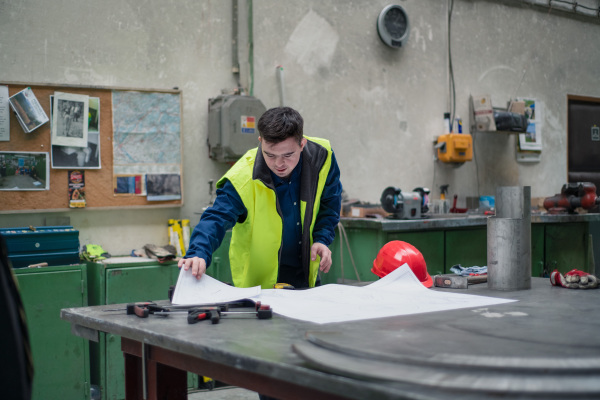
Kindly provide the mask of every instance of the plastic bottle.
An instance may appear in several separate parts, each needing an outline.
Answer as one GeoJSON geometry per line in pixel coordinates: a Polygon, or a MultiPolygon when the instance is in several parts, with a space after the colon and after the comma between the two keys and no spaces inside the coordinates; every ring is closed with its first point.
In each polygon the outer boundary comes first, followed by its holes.
{"type": "Polygon", "coordinates": [[[191,233],[190,220],[188,219],[182,219],[182,227],[183,235],[184,253],[187,252],[189,244],[191,233]]]}
{"type": "Polygon", "coordinates": [[[457,116],[455,119],[454,124],[453,133],[459,133],[459,134],[463,133],[462,119],[461,118],[457,116]]]}
{"type": "Polygon", "coordinates": [[[185,256],[185,248],[183,238],[183,234],[181,225],[180,220],[174,220],[174,222],[172,226],[173,231],[174,241],[175,243],[173,244],[177,250],[177,256],[180,257],[185,256]]]}
{"type": "Polygon", "coordinates": [[[176,248],[177,257],[181,257],[185,255],[182,250],[182,237],[181,226],[178,220],[174,219],[168,219],[169,244],[176,248]]]}
{"type": "Polygon", "coordinates": [[[452,123],[451,125],[450,117],[450,113],[444,113],[444,134],[449,134],[451,131],[452,123]]]}

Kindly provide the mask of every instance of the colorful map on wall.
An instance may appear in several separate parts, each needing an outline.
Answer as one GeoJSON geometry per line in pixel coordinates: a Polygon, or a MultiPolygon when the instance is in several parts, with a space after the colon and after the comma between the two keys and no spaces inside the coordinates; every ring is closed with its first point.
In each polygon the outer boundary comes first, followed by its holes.
{"type": "Polygon", "coordinates": [[[113,91],[113,143],[114,165],[147,164],[181,164],[180,119],[180,98],[178,94],[164,93],[147,93],[128,91],[113,91]]]}
{"type": "MultiPolygon", "coordinates": [[[[153,93],[130,91],[112,91],[113,115],[113,173],[115,177],[141,174],[144,178],[150,174],[158,174],[181,175],[181,106],[179,93],[153,93]]],[[[147,195],[144,191],[141,195],[147,195]]]]}

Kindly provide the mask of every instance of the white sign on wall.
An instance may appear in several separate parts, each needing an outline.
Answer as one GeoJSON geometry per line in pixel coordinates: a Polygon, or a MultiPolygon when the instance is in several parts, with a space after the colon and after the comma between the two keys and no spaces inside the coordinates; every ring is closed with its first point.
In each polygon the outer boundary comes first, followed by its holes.
{"type": "Polygon", "coordinates": [[[591,129],[591,140],[594,141],[600,141],[600,127],[596,126],[593,126],[591,129]]]}

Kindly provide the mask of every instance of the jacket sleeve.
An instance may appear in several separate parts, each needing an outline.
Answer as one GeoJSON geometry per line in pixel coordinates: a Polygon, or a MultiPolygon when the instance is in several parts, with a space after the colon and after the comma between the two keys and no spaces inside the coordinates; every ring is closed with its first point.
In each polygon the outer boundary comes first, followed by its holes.
{"type": "Polygon", "coordinates": [[[234,226],[238,221],[243,221],[248,212],[238,193],[230,182],[227,180],[222,188],[217,189],[217,195],[213,205],[206,210],[202,215],[199,222],[195,227],[190,238],[189,248],[184,258],[189,258],[196,257],[203,258],[206,262],[207,268],[210,264],[212,259],[212,255],[221,244],[226,232],[234,226]]]}
{"type": "Polygon", "coordinates": [[[313,231],[313,242],[319,242],[329,246],[333,241],[335,237],[335,229],[340,220],[341,203],[342,185],[340,181],[340,171],[334,154],[332,154],[331,166],[327,178],[320,201],[320,205],[313,231]]]}

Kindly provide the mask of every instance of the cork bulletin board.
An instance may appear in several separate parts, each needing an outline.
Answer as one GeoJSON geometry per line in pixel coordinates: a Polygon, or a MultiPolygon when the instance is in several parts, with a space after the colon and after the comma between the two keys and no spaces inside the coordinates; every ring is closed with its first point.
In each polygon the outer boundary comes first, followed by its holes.
{"type": "MultiPolygon", "coordinates": [[[[86,208],[174,207],[183,205],[181,131],[181,92],[177,90],[154,90],[15,83],[0,83],[7,87],[10,96],[30,87],[47,116],[52,120],[50,96],[59,93],[88,96],[99,99],[98,132],[97,137],[99,152],[96,168],[84,169],[86,208]],[[136,178],[150,176],[156,177],[165,172],[178,180],[179,195],[155,197],[153,201],[149,200],[149,193],[116,193],[116,181],[129,173],[136,178]],[[147,129],[137,120],[138,116],[140,121],[152,117],[147,129]],[[125,156],[134,159],[130,165],[122,165],[125,156]],[[162,164],[153,163],[152,158],[169,159],[162,164]],[[136,99],[135,105],[129,104],[130,99],[136,99]],[[115,139],[121,143],[114,148],[115,139]],[[113,132],[117,129],[128,134],[113,132]],[[113,120],[116,113],[119,120],[113,120]],[[126,149],[119,153],[121,146],[126,149]],[[121,118],[125,114],[129,120],[121,118]],[[161,131],[165,127],[169,132],[161,131]]],[[[40,211],[69,211],[69,171],[79,168],[52,168],[51,120],[29,133],[24,131],[15,113],[10,108],[10,137],[8,141],[0,141],[0,153],[7,152],[47,153],[49,162],[46,178],[49,182],[48,190],[0,190],[0,213],[40,211]]]]}

